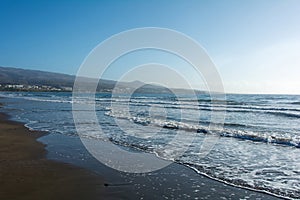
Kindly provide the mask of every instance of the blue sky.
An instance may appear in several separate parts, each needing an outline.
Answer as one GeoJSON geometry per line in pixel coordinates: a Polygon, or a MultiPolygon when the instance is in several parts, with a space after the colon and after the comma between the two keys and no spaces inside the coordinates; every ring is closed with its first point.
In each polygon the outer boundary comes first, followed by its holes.
{"type": "MultiPolygon", "coordinates": [[[[141,27],[162,27],[177,30],[193,38],[203,46],[216,64],[222,78],[227,92],[250,93],[289,93],[300,94],[300,83],[299,79],[300,69],[300,1],[296,0],[280,0],[216,1],[202,0],[188,1],[163,1],[159,0],[147,1],[81,1],[77,0],[71,1],[62,0],[58,1],[29,0],[25,1],[0,0],[0,66],[9,66],[58,72],[71,74],[75,74],[86,56],[99,43],[112,35],[129,29],[141,27]]],[[[114,78],[114,69],[112,71],[108,78],[114,78]]]]}

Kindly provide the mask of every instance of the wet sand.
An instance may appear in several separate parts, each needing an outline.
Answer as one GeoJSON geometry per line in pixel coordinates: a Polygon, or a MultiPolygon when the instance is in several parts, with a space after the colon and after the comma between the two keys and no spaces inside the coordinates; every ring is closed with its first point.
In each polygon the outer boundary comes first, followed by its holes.
{"type": "Polygon", "coordinates": [[[0,112],[0,199],[6,200],[21,199],[23,200],[28,199],[84,199],[109,199],[109,197],[104,190],[105,188],[103,178],[88,171],[71,165],[48,160],[45,157],[46,152],[42,143],[36,141],[36,139],[44,134],[40,132],[31,131],[24,127],[23,124],[8,120],[8,116],[0,112]]]}

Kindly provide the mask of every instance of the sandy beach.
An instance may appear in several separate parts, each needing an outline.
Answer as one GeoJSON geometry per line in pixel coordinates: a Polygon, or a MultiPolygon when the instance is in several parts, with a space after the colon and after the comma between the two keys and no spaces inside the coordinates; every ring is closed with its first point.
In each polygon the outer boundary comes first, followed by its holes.
{"type": "Polygon", "coordinates": [[[0,199],[79,199],[110,199],[103,190],[105,186],[102,178],[86,170],[66,164],[56,162],[45,159],[46,152],[43,145],[35,139],[45,134],[43,133],[29,130],[20,123],[9,121],[6,114],[0,113],[0,189],[0,199]]]}
{"type": "Polygon", "coordinates": [[[0,5],[1,48],[0,59],[0,200],[201,200],[275,200],[279,199],[300,200],[300,81],[298,76],[300,72],[300,0],[198,1],[167,0],[163,1],[89,1],[29,0],[23,1],[1,0],[0,5]]]}

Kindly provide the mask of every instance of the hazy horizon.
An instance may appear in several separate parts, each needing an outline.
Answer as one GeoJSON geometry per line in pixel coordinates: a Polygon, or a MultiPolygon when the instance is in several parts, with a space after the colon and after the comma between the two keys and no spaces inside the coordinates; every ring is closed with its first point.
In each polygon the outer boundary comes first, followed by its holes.
{"type": "MultiPolygon", "coordinates": [[[[250,93],[226,92],[226,94],[249,95],[300,95],[300,94],[290,94],[272,93],[250,93]]],[[[0,66],[0,67],[4,67],[26,70],[35,70],[45,72],[55,73],[59,73],[61,72],[49,71],[42,70],[36,69],[27,69],[14,66],[0,66]]],[[[158,83],[152,83],[146,82],[139,80],[126,80],[124,81],[129,83],[136,82],[141,82],[146,84],[150,84],[156,86],[164,86],[158,83]]],[[[197,88],[192,88],[192,89],[200,91],[207,92],[212,92],[213,94],[213,91],[208,91],[208,90],[204,88],[205,89],[197,88]]],[[[176,87],[172,87],[172,89],[191,89],[191,88],[176,87]]],[[[76,76],[76,74],[72,74],[62,73],[61,74],[73,76],[76,76]]],[[[117,81],[119,80],[113,79],[105,79],[104,77],[104,80],[113,81],[117,81]]],[[[83,77],[86,78],[92,78],[90,77],[83,77]]]]}

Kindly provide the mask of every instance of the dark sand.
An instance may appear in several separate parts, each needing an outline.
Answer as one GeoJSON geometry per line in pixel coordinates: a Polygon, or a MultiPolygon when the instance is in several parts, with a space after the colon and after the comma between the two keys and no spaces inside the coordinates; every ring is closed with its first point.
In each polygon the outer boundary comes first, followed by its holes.
{"type": "Polygon", "coordinates": [[[77,158],[76,150],[83,148],[79,151],[85,154],[85,150],[78,138],[52,134],[46,135],[43,133],[29,130],[21,123],[8,120],[8,116],[0,112],[0,200],[29,199],[92,199],[173,199],[278,199],[276,197],[262,193],[239,188],[227,185],[198,174],[185,166],[174,163],[167,167],[158,171],[147,174],[127,174],[116,171],[98,162],[92,157],[83,161],[77,158]],[[64,158],[58,160],[71,163],[76,165],[67,164],[46,159],[46,154],[45,145],[35,140],[41,136],[50,146],[50,155],[53,150],[58,152],[62,150],[64,158]],[[85,168],[76,167],[75,165],[81,166],[85,168]],[[74,160],[65,159],[68,157],[74,160]],[[96,174],[91,171],[98,172],[96,174]]]}
{"type": "Polygon", "coordinates": [[[0,113],[0,199],[4,200],[23,199],[21,200],[32,199],[105,199],[110,199],[108,195],[104,193],[105,188],[103,178],[88,171],[71,165],[56,162],[45,159],[46,152],[42,143],[36,141],[37,138],[43,135],[43,133],[28,130],[20,123],[9,121],[7,115],[0,113]]]}

